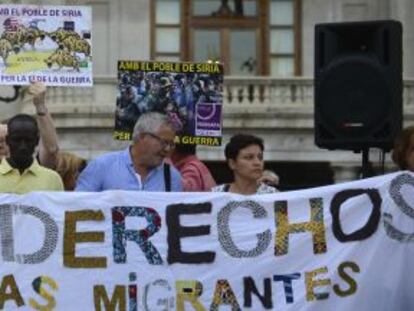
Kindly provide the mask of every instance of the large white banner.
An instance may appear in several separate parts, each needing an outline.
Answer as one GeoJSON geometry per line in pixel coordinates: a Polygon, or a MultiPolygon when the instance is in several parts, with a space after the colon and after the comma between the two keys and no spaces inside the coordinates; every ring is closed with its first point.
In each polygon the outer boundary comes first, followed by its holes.
{"type": "Polygon", "coordinates": [[[33,193],[25,195],[0,194],[0,225],[1,249],[0,310],[129,310],[337,310],[367,311],[376,310],[414,310],[414,175],[404,172],[353,182],[306,190],[266,195],[243,196],[226,193],[155,193],[116,191],[97,193],[33,193]]]}

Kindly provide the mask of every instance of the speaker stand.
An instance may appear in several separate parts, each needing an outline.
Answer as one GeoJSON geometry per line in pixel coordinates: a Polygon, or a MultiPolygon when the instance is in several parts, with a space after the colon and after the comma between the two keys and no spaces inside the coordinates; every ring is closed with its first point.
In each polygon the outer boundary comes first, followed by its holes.
{"type": "Polygon", "coordinates": [[[372,171],[371,166],[369,160],[369,148],[364,148],[362,151],[362,178],[366,178],[371,177],[374,175],[372,171]]]}

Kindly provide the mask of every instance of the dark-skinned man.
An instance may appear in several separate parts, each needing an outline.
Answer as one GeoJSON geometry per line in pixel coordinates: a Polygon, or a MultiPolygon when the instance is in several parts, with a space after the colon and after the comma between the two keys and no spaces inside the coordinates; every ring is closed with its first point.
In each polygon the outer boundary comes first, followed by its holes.
{"type": "MultiPolygon", "coordinates": [[[[35,108],[36,115],[35,116],[39,128],[40,140],[37,156],[37,159],[41,165],[51,169],[55,169],[59,150],[57,133],[51,116],[46,106],[46,86],[40,82],[35,82],[30,85],[26,92],[34,97],[32,101],[35,108]]],[[[0,159],[8,156],[8,148],[5,142],[5,138],[7,134],[7,124],[0,124],[0,159]]]]}
{"type": "Polygon", "coordinates": [[[39,130],[36,120],[31,116],[24,114],[18,114],[10,119],[7,124],[8,132],[5,140],[9,150],[9,156],[2,159],[0,166],[0,192],[7,193],[16,193],[20,194],[35,191],[63,191],[63,184],[59,175],[54,171],[40,165],[34,157],[34,151],[39,142],[39,130]]]}

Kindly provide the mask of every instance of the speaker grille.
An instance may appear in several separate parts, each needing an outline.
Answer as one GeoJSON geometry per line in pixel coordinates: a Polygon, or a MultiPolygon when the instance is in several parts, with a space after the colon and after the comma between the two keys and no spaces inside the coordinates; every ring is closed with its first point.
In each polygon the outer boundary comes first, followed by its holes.
{"type": "Polygon", "coordinates": [[[359,150],[370,147],[376,147],[388,150],[392,148],[394,138],[401,128],[402,122],[402,72],[401,68],[402,40],[402,30],[400,22],[390,21],[374,21],[368,22],[321,24],[317,25],[315,31],[315,142],[319,147],[330,149],[359,150]]]}

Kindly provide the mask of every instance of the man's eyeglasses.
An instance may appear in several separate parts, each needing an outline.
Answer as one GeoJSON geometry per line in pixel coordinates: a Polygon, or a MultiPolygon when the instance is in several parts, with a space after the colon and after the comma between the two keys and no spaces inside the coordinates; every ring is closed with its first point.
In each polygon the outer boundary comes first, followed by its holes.
{"type": "Polygon", "coordinates": [[[169,141],[162,138],[155,134],[148,132],[146,132],[144,133],[154,138],[159,141],[159,142],[163,148],[167,148],[171,149],[175,148],[175,143],[173,141],[169,141]]]}

